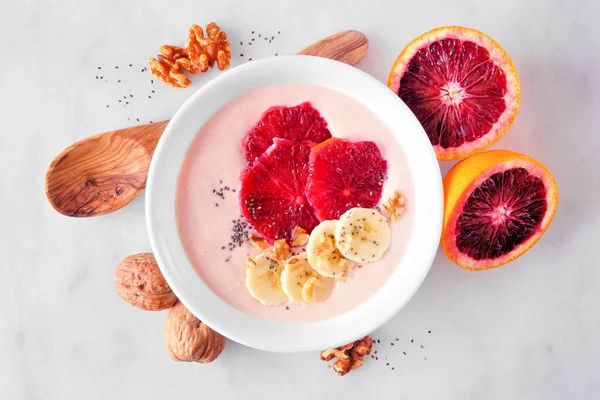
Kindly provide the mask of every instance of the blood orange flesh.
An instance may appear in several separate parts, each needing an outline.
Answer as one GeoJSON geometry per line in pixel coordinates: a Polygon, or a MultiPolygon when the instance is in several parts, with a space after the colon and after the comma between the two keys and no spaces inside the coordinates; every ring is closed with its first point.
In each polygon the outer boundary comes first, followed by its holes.
{"type": "Polygon", "coordinates": [[[468,269],[486,269],[505,264],[527,251],[542,235],[552,220],[557,204],[557,191],[555,182],[548,170],[536,161],[525,155],[508,151],[498,150],[478,154],[462,161],[452,168],[444,180],[446,203],[442,244],[447,255],[459,265],[468,269]]]}
{"type": "Polygon", "coordinates": [[[242,174],[240,191],[239,196],[242,213],[254,229],[270,242],[280,239],[290,240],[294,229],[297,225],[310,233],[319,222],[304,194],[308,169],[310,148],[306,142],[300,143],[285,139],[274,139],[274,143],[242,174]]]}
{"type": "Polygon", "coordinates": [[[513,63],[504,50],[490,37],[476,30],[462,27],[443,27],[427,32],[409,44],[399,56],[390,74],[388,85],[406,104],[420,121],[432,144],[439,159],[460,159],[489,147],[504,135],[518,113],[520,90],[517,73],[513,63]]]}
{"type": "Polygon", "coordinates": [[[475,260],[494,259],[510,252],[533,234],[541,223],[548,207],[546,199],[546,189],[541,179],[531,175],[523,168],[512,168],[504,171],[495,173],[488,178],[470,194],[456,223],[456,244],[459,250],[475,260]]]}
{"type": "Polygon", "coordinates": [[[310,155],[310,170],[306,190],[306,195],[317,216],[321,220],[337,219],[347,210],[354,207],[372,208],[378,203],[381,197],[384,182],[387,176],[387,162],[383,157],[377,145],[370,141],[351,142],[347,140],[332,138],[313,148],[310,155]]]}
{"type": "Polygon", "coordinates": [[[279,106],[275,106],[270,108],[263,114],[258,122],[250,129],[242,140],[242,147],[244,156],[249,163],[251,163],[265,152],[273,143],[273,138],[283,138],[298,141],[309,141],[315,143],[319,143],[327,139],[331,138],[331,134],[327,128],[327,122],[322,118],[320,114],[309,102],[306,102],[293,107],[279,106]]]}

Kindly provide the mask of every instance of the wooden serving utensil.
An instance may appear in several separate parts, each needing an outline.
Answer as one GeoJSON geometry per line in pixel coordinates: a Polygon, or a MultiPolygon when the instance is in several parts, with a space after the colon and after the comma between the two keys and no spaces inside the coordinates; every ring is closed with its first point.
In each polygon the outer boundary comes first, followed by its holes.
{"type": "MultiPolygon", "coordinates": [[[[45,177],[45,190],[47,198],[55,210],[64,215],[72,217],[87,217],[103,215],[118,210],[130,202],[145,189],[149,166],[158,141],[169,121],[167,120],[154,123],[101,133],[78,142],[66,148],[51,162],[45,177]]],[[[328,37],[310,46],[297,54],[318,56],[343,62],[350,65],[355,65],[363,59],[368,49],[368,38],[358,31],[348,30],[328,37]]]]}

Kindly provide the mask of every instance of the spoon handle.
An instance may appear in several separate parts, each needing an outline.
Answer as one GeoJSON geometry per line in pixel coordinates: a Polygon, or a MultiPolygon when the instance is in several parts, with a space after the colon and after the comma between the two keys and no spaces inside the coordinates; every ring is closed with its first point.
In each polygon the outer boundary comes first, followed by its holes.
{"type": "MultiPolygon", "coordinates": [[[[45,176],[45,190],[47,198],[55,210],[64,215],[72,217],[87,217],[103,215],[118,210],[130,202],[145,189],[148,170],[156,146],[169,120],[105,132],[80,141],[63,150],[51,163],[45,176]]],[[[297,54],[318,56],[340,61],[354,66],[363,59],[368,49],[368,38],[358,31],[348,30],[328,37],[304,49],[297,54]]]]}
{"type": "Polygon", "coordinates": [[[330,36],[311,45],[298,53],[300,55],[309,55],[332,59],[354,66],[358,64],[365,56],[368,50],[368,39],[363,33],[353,30],[348,30],[330,36]]]}

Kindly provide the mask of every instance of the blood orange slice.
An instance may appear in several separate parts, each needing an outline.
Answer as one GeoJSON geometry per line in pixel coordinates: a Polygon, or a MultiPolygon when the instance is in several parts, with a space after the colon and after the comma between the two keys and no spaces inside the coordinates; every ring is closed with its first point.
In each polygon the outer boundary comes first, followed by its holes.
{"type": "Polygon", "coordinates": [[[387,163],[376,144],[370,141],[351,142],[347,140],[333,138],[313,147],[310,156],[310,170],[306,190],[306,195],[317,216],[321,221],[339,218],[347,210],[355,207],[372,208],[380,201],[383,185],[387,175],[387,163]]]}
{"type": "Polygon", "coordinates": [[[458,265],[466,269],[480,270],[498,267],[511,261],[522,255],[538,241],[551,223],[558,203],[558,190],[554,179],[548,169],[533,158],[514,152],[503,150],[496,150],[481,153],[470,157],[456,164],[448,173],[444,179],[445,202],[444,225],[442,237],[442,247],[449,258],[458,265]]]}
{"type": "Polygon", "coordinates": [[[310,148],[305,142],[301,143],[285,139],[274,139],[274,143],[242,174],[240,191],[239,195],[242,214],[249,222],[253,228],[271,243],[278,239],[291,240],[293,229],[298,226],[310,233],[319,222],[305,196],[304,192],[308,170],[310,148]]]}
{"type": "Polygon", "coordinates": [[[400,54],[393,67],[388,80],[388,85],[407,105],[420,121],[434,148],[438,159],[443,160],[461,159],[488,148],[504,136],[517,114],[520,101],[520,87],[517,72],[511,59],[498,43],[488,36],[474,29],[450,26],[431,30],[412,41],[400,54]]]}
{"type": "Polygon", "coordinates": [[[261,117],[259,121],[250,129],[242,140],[243,155],[250,164],[257,158],[261,156],[273,143],[273,138],[283,138],[298,141],[309,141],[315,143],[319,143],[327,139],[331,138],[331,134],[327,128],[327,122],[322,118],[320,114],[308,101],[299,105],[293,107],[277,106],[269,108],[261,117]]]}

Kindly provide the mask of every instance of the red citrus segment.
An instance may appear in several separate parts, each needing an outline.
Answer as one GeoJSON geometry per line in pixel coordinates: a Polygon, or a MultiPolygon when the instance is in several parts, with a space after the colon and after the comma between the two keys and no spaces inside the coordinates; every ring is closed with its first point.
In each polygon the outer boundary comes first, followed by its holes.
{"type": "Polygon", "coordinates": [[[336,138],[327,140],[311,150],[309,174],[306,191],[306,195],[317,216],[321,220],[337,219],[347,210],[354,207],[372,208],[380,201],[383,185],[387,175],[387,163],[376,144],[370,141],[353,142],[336,138]]]}
{"type": "Polygon", "coordinates": [[[442,237],[442,245],[449,258],[461,267],[477,270],[493,268],[507,263],[522,255],[539,240],[550,224],[555,212],[558,200],[556,184],[550,172],[536,160],[518,153],[502,150],[481,153],[461,161],[452,168],[444,179],[445,203],[444,226],[442,237]]]}
{"type": "Polygon", "coordinates": [[[439,159],[459,159],[489,147],[504,135],[514,119],[518,110],[520,91],[517,73],[511,60],[501,47],[490,37],[476,30],[462,27],[443,27],[428,32],[413,41],[402,51],[391,72],[388,84],[409,107],[422,124],[434,148],[439,159]]]}
{"type": "Polygon", "coordinates": [[[327,128],[327,122],[322,118],[320,114],[308,101],[299,105],[293,107],[277,106],[269,108],[261,117],[259,121],[251,128],[242,140],[242,145],[244,156],[249,163],[255,162],[253,161],[262,155],[273,143],[273,138],[283,138],[298,141],[307,141],[319,143],[327,139],[331,138],[331,134],[327,128]]]}
{"type": "Polygon", "coordinates": [[[299,226],[310,233],[319,222],[314,213],[304,194],[308,170],[308,164],[310,148],[307,144],[284,139],[275,139],[274,144],[243,173],[241,180],[241,186],[239,195],[242,213],[256,231],[271,243],[278,239],[290,240],[295,227],[299,226]]]}

